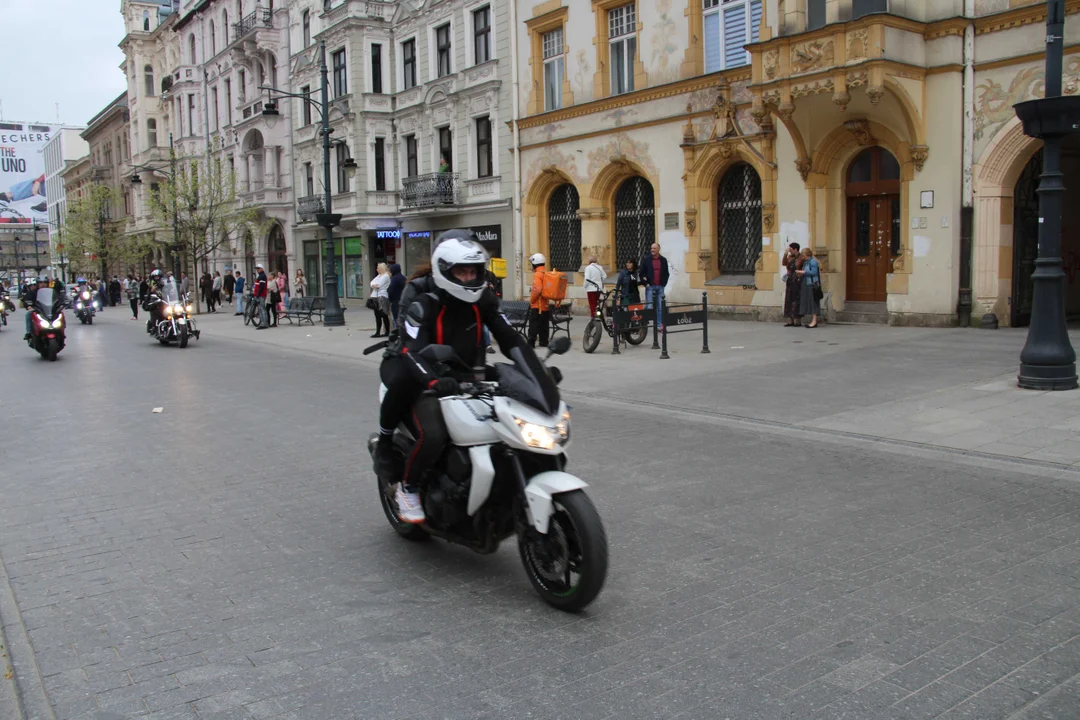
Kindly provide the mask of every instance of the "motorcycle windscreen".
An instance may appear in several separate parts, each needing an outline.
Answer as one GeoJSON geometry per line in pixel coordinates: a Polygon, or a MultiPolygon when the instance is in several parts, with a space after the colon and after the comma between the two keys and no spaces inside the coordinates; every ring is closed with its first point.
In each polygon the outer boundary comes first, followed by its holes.
{"type": "Polygon", "coordinates": [[[175,283],[169,282],[164,286],[162,294],[164,301],[170,304],[180,303],[180,301],[178,289],[175,283]]]}
{"type": "Polygon", "coordinates": [[[500,363],[496,365],[497,378],[503,391],[510,397],[549,415],[556,412],[560,404],[560,396],[557,386],[544,367],[540,360],[530,348],[514,347],[509,354],[516,364],[512,366],[500,363]]]}
{"type": "Polygon", "coordinates": [[[55,318],[59,313],[59,308],[60,298],[55,292],[53,288],[40,288],[36,291],[35,300],[35,304],[39,313],[51,320],[55,318]]]}

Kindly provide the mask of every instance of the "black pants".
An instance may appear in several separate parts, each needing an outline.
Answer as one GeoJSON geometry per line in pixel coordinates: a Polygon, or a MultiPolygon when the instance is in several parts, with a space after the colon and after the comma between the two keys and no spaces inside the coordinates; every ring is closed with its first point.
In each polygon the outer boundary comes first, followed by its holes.
{"type": "Polygon", "coordinates": [[[134,319],[138,317],[138,309],[139,301],[134,298],[130,300],[130,304],[134,319]]]}
{"type": "Polygon", "coordinates": [[[385,333],[389,335],[390,327],[390,322],[386,315],[379,309],[373,310],[376,321],[376,335],[380,335],[383,334],[385,325],[385,333]]]}
{"type": "Polygon", "coordinates": [[[550,311],[543,311],[533,308],[530,311],[528,335],[528,342],[531,347],[536,347],[538,335],[540,347],[546,347],[549,341],[550,319],[551,315],[550,311]]]}
{"type": "Polygon", "coordinates": [[[204,292],[204,302],[206,303],[208,312],[213,312],[213,298],[211,292],[204,292]]]}
{"type": "Polygon", "coordinates": [[[271,302],[268,298],[267,303],[267,309],[268,315],[273,315],[272,325],[275,326],[278,324],[278,311],[276,302],[271,302]]]}
{"type": "Polygon", "coordinates": [[[443,451],[449,438],[438,399],[432,396],[423,396],[423,390],[409,373],[403,358],[393,357],[384,360],[380,368],[381,379],[387,390],[380,411],[380,426],[384,429],[396,429],[400,423],[407,422],[417,440],[416,444],[406,461],[402,485],[412,491],[418,491],[421,480],[443,451]]]}

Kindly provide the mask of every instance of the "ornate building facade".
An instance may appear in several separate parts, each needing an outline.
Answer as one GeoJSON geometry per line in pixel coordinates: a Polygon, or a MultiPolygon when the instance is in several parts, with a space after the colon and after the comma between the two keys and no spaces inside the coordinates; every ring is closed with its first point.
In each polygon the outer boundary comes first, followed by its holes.
{"type": "MultiPolygon", "coordinates": [[[[520,146],[523,192],[522,253],[546,252],[555,267],[573,274],[579,296],[583,257],[594,253],[609,269],[642,256],[656,240],[673,267],[668,296],[692,302],[707,293],[710,303],[733,314],[778,318],[784,298],[779,259],[789,242],[811,248],[822,264],[827,303],[838,317],[904,324],[951,325],[960,315],[994,313],[1004,322],[1023,323],[1033,265],[1031,214],[1039,144],[1023,136],[1010,106],[1041,91],[1046,4],[1012,0],[671,0],[655,2],[518,0],[520,146]]],[[[1069,1],[1066,37],[1066,92],[1076,92],[1080,2],[1069,1]]],[[[1075,151],[1066,151],[1066,185],[1080,189],[1075,151]]],[[[1070,309],[1080,313],[1080,276],[1075,300],[1070,276],[1070,309]]]]}

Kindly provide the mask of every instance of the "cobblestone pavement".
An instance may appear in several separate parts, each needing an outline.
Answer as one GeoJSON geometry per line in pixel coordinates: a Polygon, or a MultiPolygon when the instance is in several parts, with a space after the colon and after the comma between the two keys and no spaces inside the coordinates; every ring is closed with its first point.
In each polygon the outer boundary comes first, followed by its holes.
{"type": "MultiPolygon", "coordinates": [[[[91,328],[71,327],[70,344],[56,364],[39,361],[11,331],[0,334],[4,429],[0,436],[0,614],[26,717],[113,720],[134,717],[169,719],[348,720],[644,718],[1041,720],[1075,718],[1080,702],[1080,490],[1075,469],[916,447],[893,446],[703,412],[702,399],[679,410],[575,393],[572,469],[586,479],[609,532],[612,560],[608,584],[596,603],[579,616],[551,611],[534,596],[512,546],[486,557],[438,542],[410,545],[392,534],[376,501],[361,441],[374,424],[376,380],[373,364],[255,345],[208,332],[185,351],[153,344],[123,313],[108,311],[91,328]]],[[[689,385],[677,385],[666,401],[675,404],[689,385]]]]}

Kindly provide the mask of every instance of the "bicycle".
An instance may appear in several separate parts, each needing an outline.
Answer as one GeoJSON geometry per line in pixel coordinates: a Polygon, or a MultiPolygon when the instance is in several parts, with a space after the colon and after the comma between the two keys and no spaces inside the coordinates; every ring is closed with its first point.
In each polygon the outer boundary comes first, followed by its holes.
{"type": "MultiPolygon", "coordinates": [[[[596,350],[605,331],[609,337],[614,337],[616,331],[614,317],[614,311],[619,307],[618,300],[613,291],[602,291],[598,300],[596,314],[585,327],[583,342],[583,348],[586,353],[591,353],[596,350]],[[612,299],[608,309],[608,299],[612,299]]],[[[628,304],[626,308],[630,313],[630,324],[625,328],[618,331],[620,342],[638,346],[648,338],[648,321],[644,315],[645,303],[628,304]]]]}
{"type": "Polygon", "coordinates": [[[262,322],[262,314],[259,309],[259,305],[256,299],[253,295],[249,294],[245,296],[244,324],[247,325],[253,324],[257,328],[261,326],[262,322]]]}

